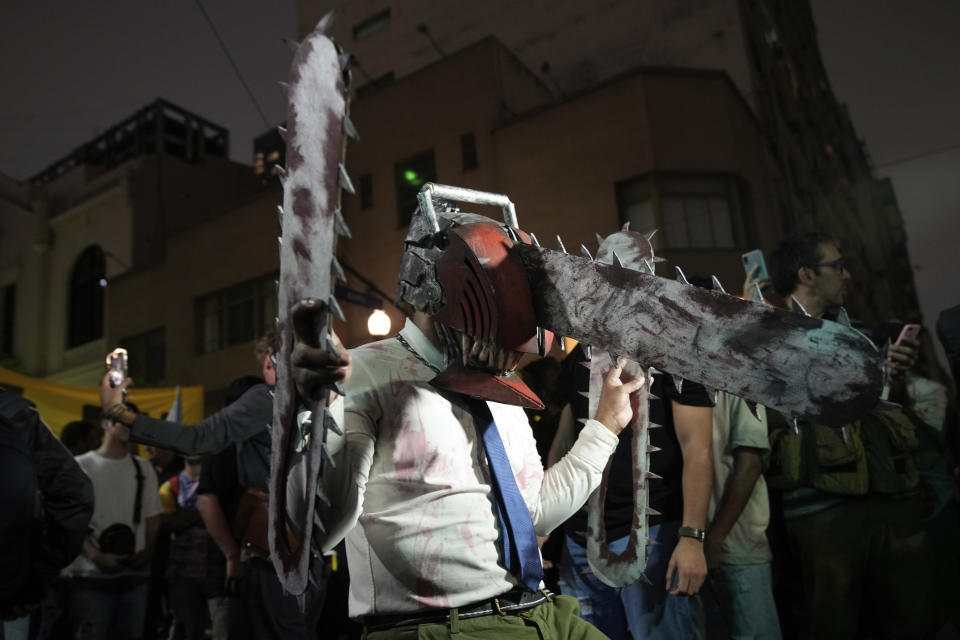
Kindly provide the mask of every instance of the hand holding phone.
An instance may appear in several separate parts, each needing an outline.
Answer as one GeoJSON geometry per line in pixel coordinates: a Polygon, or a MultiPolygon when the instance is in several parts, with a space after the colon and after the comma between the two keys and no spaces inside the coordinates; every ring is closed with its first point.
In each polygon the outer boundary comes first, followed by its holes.
{"type": "Polygon", "coordinates": [[[110,379],[111,387],[116,387],[122,385],[127,375],[128,363],[128,355],[126,350],[118,347],[106,356],[106,364],[110,372],[110,379]]]}
{"type": "Polygon", "coordinates": [[[902,329],[895,343],[894,344],[900,346],[904,340],[908,340],[915,341],[921,329],[920,324],[906,324],[902,329]]]}
{"type": "Polygon", "coordinates": [[[755,279],[760,279],[769,278],[762,250],[756,249],[743,254],[741,254],[745,272],[748,276],[755,268],[760,267],[753,275],[755,279]]]}
{"type": "Polygon", "coordinates": [[[758,286],[762,294],[771,287],[772,283],[767,271],[762,251],[758,250],[754,250],[741,255],[746,275],[743,287],[743,299],[754,299],[756,289],[758,286]]]}

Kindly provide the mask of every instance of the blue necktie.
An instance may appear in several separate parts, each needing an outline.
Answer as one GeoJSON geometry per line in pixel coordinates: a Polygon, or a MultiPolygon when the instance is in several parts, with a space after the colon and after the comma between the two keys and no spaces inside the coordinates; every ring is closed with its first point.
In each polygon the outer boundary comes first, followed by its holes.
{"type": "Polygon", "coordinates": [[[496,423],[485,401],[468,397],[468,403],[484,445],[492,478],[493,490],[497,500],[497,508],[503,547],[503,554],[507,569],[532,591],[537,591],[543,576],[543,571],[533,523],[527,506],[518,488],[502,441],[499,435],[496,423]]]}

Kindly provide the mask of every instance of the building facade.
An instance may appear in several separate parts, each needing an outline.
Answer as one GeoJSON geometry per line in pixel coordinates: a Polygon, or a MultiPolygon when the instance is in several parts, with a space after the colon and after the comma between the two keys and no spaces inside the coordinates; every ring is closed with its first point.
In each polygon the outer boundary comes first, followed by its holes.
{"type": "MultiPolygon", "coordinates": [[[[359,99],[412,75],[493,34],[557,101],[587,91],[638,67],[723,71],[758,120],[767,151],[777,234],[755,246],[769,252],[783,234],[822,229],[840,238],[855,277],[850,304],[857,316],[874,325],[890,316],[917,322],[920,310],[904,241],[904,226],[889,184],[877,180],[863,142],[857,135],[845,106],[835,99],[818,47],[816,29],[809,3],[781,0],[612,0],[600,4],[563,0],[547,3],[485,2],[418,0],[330,0],[299,4],[299,32],[305,35],[328,10],[337,9],[332,36],[356,57],[357,95],[359,99]]],[[[592,127],[605,116],[601,111],[588,119],[592,127]]]]}

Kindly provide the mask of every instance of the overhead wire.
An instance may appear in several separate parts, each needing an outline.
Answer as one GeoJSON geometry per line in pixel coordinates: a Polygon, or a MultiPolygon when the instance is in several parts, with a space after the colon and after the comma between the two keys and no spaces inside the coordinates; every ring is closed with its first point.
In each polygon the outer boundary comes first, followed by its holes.
{"type": "Polygon", "coordinates": [[[265,127],[269,130],[272,126],[260,105],[246,81],[241,71],[230,53],[226,44],[220,35],[214,23],[202,4],[200,0],[195,0],[196,4],[214,35],[218,42],[223,52],[233,69],[237,77],[264,123],[265,127]]]}

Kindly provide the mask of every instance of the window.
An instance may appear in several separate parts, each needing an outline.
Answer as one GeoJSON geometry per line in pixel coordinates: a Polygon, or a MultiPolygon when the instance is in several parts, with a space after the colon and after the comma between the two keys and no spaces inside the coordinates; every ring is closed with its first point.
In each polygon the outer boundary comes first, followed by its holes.
{"type": "Polygon", "coordinates": [[[394,74],[392,71],[381,75],[358,87],[356,91],[356,95],[357,99],[367,98],[379,92],[392,84],[394,80],[394,74]]]}
{"type": "Polygon", "coordinates": [[[730,176],[693,175],[653,175],[623,182],[617,185],[617,198],[621,219],[630,222],[632,229],[643,232],[656,228],[660,231],[654,238],[654,249],[703,249],[735,247],[734,222],[739,211],[739,192],[736,181],[730,176]]]}
{"type": "Polygon", "coordinates": [[[129,375],[139,386],[155,386],[164,381],[165,377],[165,328],[160,328],[121,340],[120,345],[128,350],[128,367],[129,375]]]}
{"type": "Polygon", "coordinates": [[[3,287],[0,297],[0,356],[8,355],[12,355],[13,351],[14,328],[16,295],[16,284],[11,284],[3,287]]]}
{"type": "Polygon", "coordinates": [[[84,250],[76,260],[70,278],[67,337],[67,347],[72,348],[103,337],[104,313],[105,255],[99,246],[93,245],[84,250]]]}
{"type": "Polygon", "coordinates": [[[360,209],[368,209],[374,207],[373,196],[373,187],[372,176],[369,174],[364,174],[359,177],[359,189],[360,209]]]}
{"type": "Polygon", "coordinates": [[[201,297],[197,299],[197,351],[202,354],[211,352],[231,346],[248,342],[265,334],[274,325],[277,312],[276,273],[253,280],[246,281],[201,297]]]}
{"type": "Polygon", "coordinates": [[[478,166],[478,162],[475,135],[471,132],[461,136],[460,142],[461,146],[462,166],[463,171],[475,170],[478,166]]]}
{"type": "Polygon", "coordinates": [[[391,17],[390,10],[386,9],[354,26],[353,31],[354,40],[359,40],[369,36],[383,29],[390,23],[391,17]]]}
{"type": "Polygon", "coordinates": [[[418,206],[417,194],[424,183],[436,181],[435,156],[432,149],[395,163],[395,175],[397,190],[398,218],[398,226],[401,227],[409,225],[412,213],[418,206]]]}

